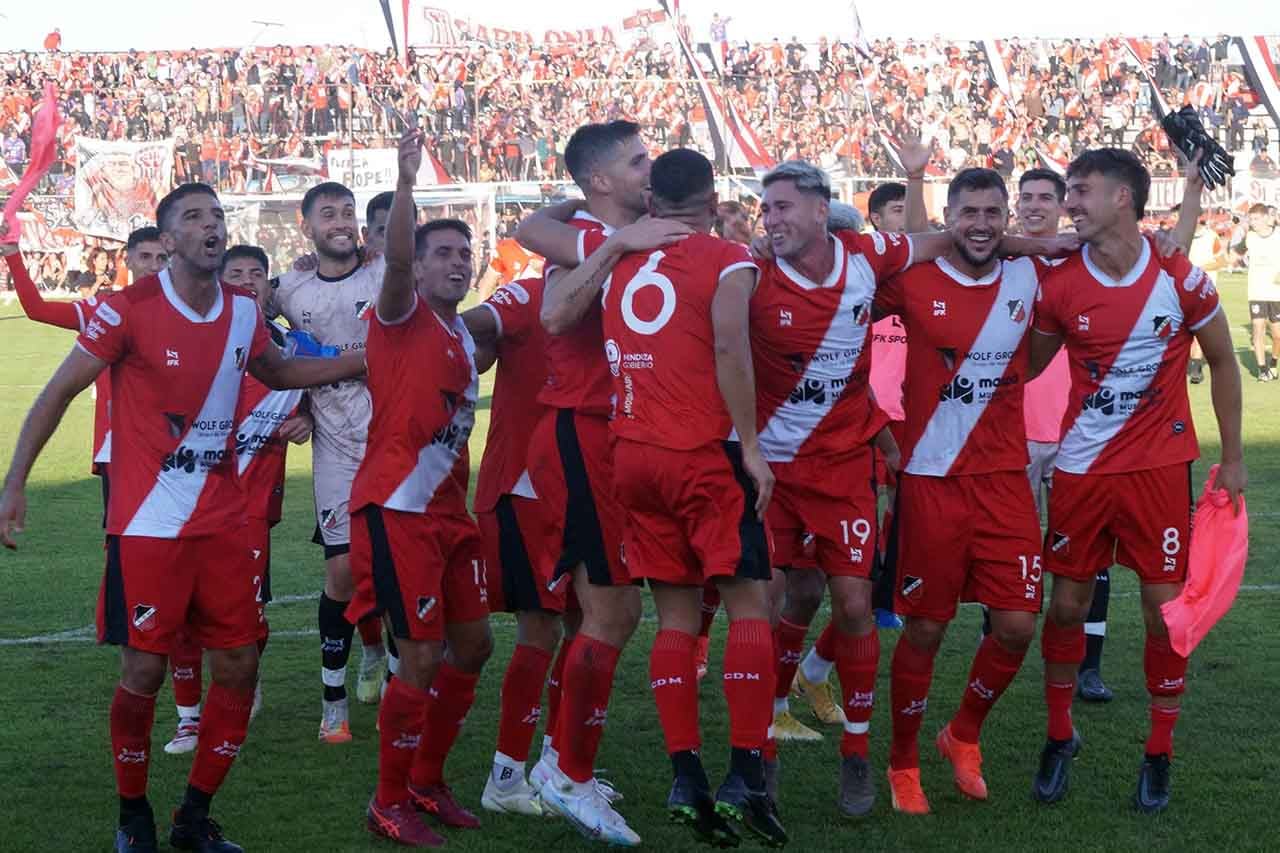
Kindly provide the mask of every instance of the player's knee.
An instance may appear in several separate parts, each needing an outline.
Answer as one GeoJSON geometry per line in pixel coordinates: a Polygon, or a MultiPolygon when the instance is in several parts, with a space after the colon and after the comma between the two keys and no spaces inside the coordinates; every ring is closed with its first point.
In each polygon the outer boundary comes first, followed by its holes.
{"type": "Polygon", "coordinates": [[[168,659],[164,656],[138,652],[125,648],[121,664],[121,684],[130,692],[140,695],[153,695],[159,691],[164,683],[168,659]]]}
{"type": "Polygon", "coordinates": [[[801,624],[806,624],[811,621],[821,605],[825,588],[825,579],[821,572],[813,569],[792,569],[787,576],[783,615],[789,621],[801,624]]]}
{"type": "Polygon", "coordinates": [[[210,650],[209,656],[212,678],[216,683],[228,688],[241,691],[253,690],[257,680],[258,662],[258,652],[256,643],[232,649],[210,650]]]}
{"type": "Polygon", "coordinates": [[[487,630],[468,638],[466,642],[448,645],[448,656],[452,658],[451,663],[457,668],[465,672],[474,673],[479,673],[492,654],[494,645],[492,633],[487,630]]]}
{"type": "Polygon", "coordinates": [[[552,653],[561,640],[563,632],[559,615],[549,611],[524,611],[517,614],[517,643],[537,648],[552,653]]]}
{"type": "Polygon", "coordinates": [[[843,592],[832,599],[832,617],[838,629],[843,633],[861,635],[866,633],[873,625],[869,584],[868,589],[852,588],[843,592]]]}
{"type": "Polygon", "coordinates": [[[1027,613],[1018,613],[1014,614],[1004,614],[1007,618],[1000,619],[992,617],[992,637],[1000,646],[1010,652],[1017,654],[1023,654],[1028,650],[1032,642],[1035,632],[1036,621],[1035,614],[1027,613]]]}
{"type": "Polygon", "coordinates": [[[907,618],[904,630],[904,639],[917,649],[927,652],[935,652],[940,648],[946,629],[946,624],[919,618],[907,618]]]}

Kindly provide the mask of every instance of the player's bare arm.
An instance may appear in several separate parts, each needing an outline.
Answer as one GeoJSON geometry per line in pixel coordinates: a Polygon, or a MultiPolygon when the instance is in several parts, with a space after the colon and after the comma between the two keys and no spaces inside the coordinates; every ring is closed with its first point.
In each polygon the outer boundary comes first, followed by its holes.
{"type": "Polygon", "coordinates": [[[1243,460],[1242,433],[1242,395],[1240,371],[1230,333],[1230,327],[1224,311],[1219,310],[1211,320],[1193,334],[1201,348],[1210,370],[1212,403],[1218,423],[1221,445],[1221,459],[1214,487],[1228,491],[1234,509],[1238,513],[1240,506],[1238,498],[1247,485],[1247,475],[1243,460]]]}
{"type": "Polygon", "coordinates": [[[277,347],[267,346],[261,355],[249,362],[248,369],[253,376],[274,390],[313,387],[332,384],[361,376],[366,372],[365,359],[362,351],[350,351],[336,358],[298,358],[286,359],[277,347]]]}
{"type": "MultiPolygon", "coordinates": [[[[1179,209],[1178,220],[1171,234],[1172,240],[1181,251],[1189,254],[1202,210],[1202,197],[1204,182],[1199,169],[1203,152],[1197,152],[1193,159],[1185,162],[1184,174],[1185,182],[1184,192],[1179,209]]],[[[1162,246],[1161,254],[1167,256],[1162,246]]]]}
{"type": "Polygon", "coordinates": [[[385,323],[394,323],[403,319],[412,311],[414,303],[414,230],[416,222],[416,211],[412,193],[418,169],[421,163],[423,140],[421,130],[411,129],[402,135],[399,142],[397,185],[386,228],[386,264],[383,283],[379,293],[377,309],[378,318],[385,323]]]}
{"type": "Polygon", "coordinates": [[[926,233],[929,229],[928,214],[924,198],[924,176],[931,154],[930,147],[923,144],[918,136],[912,136],[904,139],[901,145],[897,149],[897,155],[907,173],[906,212],[906,228],[909,233],[926,233]]]}
{"type": "Polygon", "coordinates": [[[495,348],[500,338],[500,328],[495,313],[484,305],[478,305],[460,314],[462,319],[478,348],[482,347],[495,348]]]}
{"type": "Polygon", "coordinates": [[[524,219],[517,228],[514,237],[523,247],[544,257],[550,265],[573,266],[579,262],[578,253],[580,230],[566,224],[580,210],[585,209],[585,200],[568,200],[539,210],[524,219]]]}
{"type": "MultiPolygon", "coordinates": [[[[541,323],[550,334],[564,334],[576,325],[598,299],[604,283],[618,260],[629,252],[657,249],[675,242],[694,232],[686,224],[671,220],[646,217],[616,231],[581,264],[570,270],[556,269],[548,276],[540,316],[541,323]]],[[[569,226],[564,226],[579,235],[583,232],[569,226]]]]}
{"type": "Polygon", "coordinates": [[[16,548],[15,533],[23,531],[26,504],[24,492],[25,484],[36,459],[62,419],[70,402],[82,391],[91,384],[107,364],[76,345],[70,352],[35,401],[20,432],[15,450],[0,495],[0,543],[11,550],[16,548]]]}
{"type": "Polygon", "coordinates": [[[749,322],[749,303],[757,282],[757,270],[741,269],[730,273],[719,284],[712,302],[712,319],[715,338],[715,355],[718,386],[741,443],[744,467],[757,489],[756,512],[762,520],[773,490],[774,476],[760,450],[756,425],[755,383],[750,349],[749,322]]]}
{"type": "Polygon", "coordinates": [[[896,475],[901,468],[901,452],[896,440],[887,424],[877,434],[873,440],[873,446],[883,459],[885,466],[891,474],[896,475]]]}
{"type": "Polygon", "coordinates": [[[1024,257],[1039,256],[1049,258],[1057,258],[1064,257],[1078,251],[1082,244],[1078,236],[1073,233],[1065,233],[1050,237],[1033,237],[1007,234],[1003,237],[998,251],[1004,257],[1024,257]]]}
{"type": "Polygon", "coordinates": [[[1063,344],[1063,339],[1061,335],[1046,333],[1032,327],[1029,342],[1030,348],[1027,381],[1034,379],[1047,367],[1063,344]]]}

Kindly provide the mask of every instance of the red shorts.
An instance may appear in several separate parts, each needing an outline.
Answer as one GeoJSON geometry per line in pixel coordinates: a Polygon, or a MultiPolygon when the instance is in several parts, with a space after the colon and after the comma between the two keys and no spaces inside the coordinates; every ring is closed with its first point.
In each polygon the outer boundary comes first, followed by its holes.
{"type": "Polygon", "coordinates": [[[1082,582],[1093,578],[1099,570],[1118,562],[1134,570],[1144,584],[1181,583],[1186,577],[1189,533],[1193,503],[1189,463],[1179,463],[1159,468],[1115,474],[1076,474],[1055,470],[1050,494],[1048,531],[1044,545],[1046,569],[1056,575],[1082,582]]]}
{"type": "Polygon", "coordinates": [[[422,641],[442,641],[445,625],[487,619],[489,612],[486,571],[478,530],[468,514],[407,513],[368,504],[351,517],[351,563],[355,594],[346,611],[346,618],[354,624],[374,613],[386,614],[394,637],[422,641]]]}
{"type": "Polygon", "coordinates": [[[1041,538],[1038,515],[1025,471],[1020,470],[948,477],[903,474],[899,479],[895,514],[898,530],[896,612],[946,623],[955,617],[958,601],[977,601],[996,610],[1039,612],[1042,596],[1041,538]]]}
{"type": "Polygon", "coordinates": [[[626,547],[628,566],[632,576],[676,585],[701,586],[712,577],[736,577],[768,581],[771,576],[767,527],[755,515],[756,492],[742,467],[740,446],[735,442],[714,443],[692,450],[680,451],[619,439],[614,452],[616,493],[627,514],[626,547]]]}
{"type": "Polygon", "coordinates": [[[255,644],[265,623],[264,608],[247,526],[213,535],[173,539],[108,535],[106,567],[97,609],[98,642],[121,645],[155,654],[168,655],[177,631],[185,625],[192,640],[205,649],[230,649],[255,644]]]}
{"type": "Polygon", "coordinates": [[[555,538],[556,521],[546,501],[506,494],[501,496],[492,511],[476,514],[486,561],[489,570],[489,606],[491,612],[515,612],[541,610],[563,613],[566,607],[566,594],[571,585],[562,583],[550,588],[559,554],[559,539],[555,538]]]}
{"type": "MultiPolygon", "coordinates": [[[[875,476],[877,484],[883,485],[890,490],[896,488],[897,478],[890,474],[884,462],[883,455],[877,451],[873,451],[875,456],[875,476]]],[[[905,421],[889,421],[888,426],[900,450],[905,445],[905,421]]]]}
{"type": "Polygon", "coordinates": [[[821,457],[770,465],[777,479],[766,517],[776,545],[774,564],[793,568],[821,568],[827,575],[869,578],[874,567],[877,542],[877,498],[873,476],[873,452],[868,446],[844,457],[821,457]]]}
{"type": "Polygon", "coordinates": [[[613,479],[612,439],[606,417],[582,415],[568,409],[554,409],[543,415],[531,437],[528,460],[528,469],[535,490],[554,512],[553,541],[560,543],[555,569],[556,577],[572,571],[580,564],[585,565],[589,582],[595,585],[608,586],[632,583],[623,558],[622,543],[626,517],[614,494],[613,479]]]}

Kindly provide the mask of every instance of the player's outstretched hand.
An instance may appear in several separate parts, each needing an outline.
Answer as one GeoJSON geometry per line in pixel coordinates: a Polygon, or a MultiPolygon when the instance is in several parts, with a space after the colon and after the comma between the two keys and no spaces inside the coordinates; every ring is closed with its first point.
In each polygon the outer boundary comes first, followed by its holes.
{"type": "Polygon", "coordinates": [[[0,243],[0,256],[10,256],[19,252],[19,247],[17,243],[9,242],[0,243]]]}
{"type": "Polygon", "coordinates": [[[769,466],[758,447],[751,450],[743,450],[743,467],[755,487],[757,495],[755,507],[758,518],[763,521],[774,487],[775,477],[769,466]]]}
{"type": "Polygon", "coordinates": [[[1154,239],[1157,251],[1161,258],[1168,258],[1182,251],[1182,247],[1177,241],[1171,232],[1165,231],[1161,231],[1154,234],[1154,239]]]}
{"type": "Polygon", "coordinates": [[[613,236],[622,252],[645,251],[664,247],[680,240],[695,232],[687,225],[677,221],[646,216],[619,230],[613,236]]]}
{"type": "Polygon", "coordinates": [[[1049,238],[1045,238],[1046,245],[1045,256],[1051,258],[1058,258],[1065,257],[1079,250],[1082,244],[1078,235],[1072,232],[1065,232],[1049,238]]]}
{"type": "Polygon", "coordinates": [[[1234,514],[1238,516],[1241,506],[1241,497],[1247,484],[1247,474],[1243,461],[1231,462],[1224,461],[1219,464],[1216,477],[1212,488],[1226,491],[1230,499],[1234,514]]]}
{"type": "Polygon", "coordinates": [[[413,127],[400,136],[398,151],[398,178],[400,182],[410,185],[414,184],[422,162],[424,135],[420,129],[413,127]]]}
{"type": "Polygon", "coordinates": [[[9,549],[16,550],[17,546],[15,534],[22,532],[24,528],[26,505],[25,494],[20,490],[5,489],[0,495],[0,544],[9,549]]]}
{"type": "Polygon", "coordinates": [[[279,427],[278,434],[281,439],[296,444],[303,444],[311,437],[314,427],[314,422],[310,415],[300,414],[287,420],[279,427]]]}
{"type": "Polygon", "coordinates": [[[764,260],[772,260],[774,256],[772,248],[772,242],[768,235],[759,234],[753,237],[749,246],[749,250],[753,257],[764,260]]]}
{"type": "Polygon", "coordinates": [[[922,175],[930,161],[932,152],[931,146],[924,144],[918,134],[904,137],[896,149],[898,157],[908,175],[922,175]]]}

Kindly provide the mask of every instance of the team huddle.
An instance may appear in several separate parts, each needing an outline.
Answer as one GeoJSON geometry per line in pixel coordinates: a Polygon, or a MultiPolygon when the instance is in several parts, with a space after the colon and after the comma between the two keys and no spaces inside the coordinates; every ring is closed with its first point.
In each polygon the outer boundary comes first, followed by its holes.
{"type": "MultiPolygon", "coordinates": [[[[189,784],[168,836],[177,849],[235,853],[209,809],[247,734],[268,626],[270,528],[280,517],[286,443],[312,440],[317,543],[323,545],[321,742],[350,742],[345,669],[357,625],[365,648],[356,698],[378,703],[378,779],[365,816],[370,833],[413,848],[445,844],[435,827],[480,828],[443,776],[493,645],[489,613],[514,613],[517,641],[503,678],[497,747],[480,802],[489,811],[563,817],[587,838],[629,847],[642,842],[619,810],[622,793],[594,774],[619,656],[638,627],[645,584],[659,617],[648,674],[673,774],[667,812],[706,845],[787,844],[777,800],[783,774],[776,744],[801,729],[786,707],[793,685],[814,696],[838,673],[836,805],[847,817],[870,815],[885,775],[895,811],[930,812],[918,751],[937,651],[961,601],[984,604],[988,620],[957,710],[935,737],[963,796],[987,800],[979,737],[985,720],[1022,665],[1040,616],[1048,727],[1031,790],[1042,804],[1063,799],[1081,738],[1072,723],[1097,577],[1115,561],[1138,573],[1147,634],[1143,663],[1152,706],[1133,804],[1151,814],[1170,803],[1172,742],[1188,661],[1172,649],[1159,607],[1177,596],[1186,576],[1196,438],[1184,379],[1194,342],[1209,367],[1223,453],[1215,484],[1237,498],[1243,488],[1240,378],[1214,283],[1173,245],[1140,232],[1151,176],[1131,153],[1104,147],[1081,154],[1063,177],[1037,169],[1021,178],[1015,236],[1005,180],[989,169],[964,169],[950,180],[944,232],[927,231],[921,183],[928,150],[907,143],[898,154],[910,177],[904,193],[872,198],[872,233],[834,202],[826,173],[797,160],[764,176],[759,239],[718,205],[712,163],[688,148],[650,158],[634,123],[583,125],[565,146],[565,165],[586,199],[546,207],[521,223],[516,239],[547,261],[542,275],[504,284],[477,307],[458,312],[474,278],[471,228],[452,218],[419,223],[412,192],[424,141],[416,129],[400,138],[397,190],[370,201],[361,247],[352,191],[330,182],[308,191],[301,214],[316,254],[273,280],[260,248],[226,245],[226,220],[212,188],[183,184],[158,205],[155,230],[139,236],[160,260],[120,294],[63,307],[23,305],[80,336],[26,419],[0,499],[0,539],[11,548],[25,512],[24,482],[73,396],[99,382],[94,471],[103,475],[108,559],[98,610],[99,640],[122,646],[122,674],[109,714],[120,808],[117,851],[156,851],[156,821],[145,790],[157,694],[171,668],[180,721],[170,752],[195,751],[189,784]],[[722,783],[712,788],[704,762],[697,683],[706,670],[706,629],[720,604],[729,618],[722,670],[730,736],[722,783]],[[881,649],[876,614],[891,611],[905,620],[890,660],[890,765],[878,773],[868,756],[881,649]],[[479,374],[495,369],[489,430],[470,514],[468,441],[479,405],[479,374]],[[825,585],[832,619],[806,657],[802,645],[825,585]],[[201,652],[213,676],[201,707],[201,652]],[[539,758],[529,767],[537,724],[545,723],[539,758]],[[1037,509],[1047,485],[1047,532],[1037,509]]],[[[21,292],[21,256],[5,248],[21,292]]]]}

